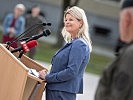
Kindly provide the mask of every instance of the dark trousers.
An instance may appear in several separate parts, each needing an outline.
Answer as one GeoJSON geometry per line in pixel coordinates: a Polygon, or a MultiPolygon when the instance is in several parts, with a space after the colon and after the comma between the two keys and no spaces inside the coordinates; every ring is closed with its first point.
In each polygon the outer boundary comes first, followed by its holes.
{"type": "Polygon", "coordinates": [[[46,89],[46,100],[76,100],[76,94],[72,93],[65,92],[53,90],[46,89]]]}

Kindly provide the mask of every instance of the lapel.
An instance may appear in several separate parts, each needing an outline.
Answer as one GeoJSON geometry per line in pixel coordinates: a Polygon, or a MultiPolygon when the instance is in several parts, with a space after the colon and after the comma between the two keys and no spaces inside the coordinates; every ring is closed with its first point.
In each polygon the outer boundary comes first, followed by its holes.
{"type": "Polygon", "coordinates": [[[53,57],[54,57],[61,51],[73,43],[67,43],[67,44],[57,51],[53,57]]]}

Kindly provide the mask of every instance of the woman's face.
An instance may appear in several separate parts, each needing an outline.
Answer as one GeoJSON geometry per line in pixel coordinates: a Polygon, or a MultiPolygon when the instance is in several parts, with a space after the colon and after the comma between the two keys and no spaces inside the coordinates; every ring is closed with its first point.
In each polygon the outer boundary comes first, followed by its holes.
{"type": "Polygon", "coordinates": [[[19,8],[15,8],[14,11],[15,16],[17,17],[21,16],[24,12],[24,10],[19,8]]]}
{"type": "Polygon", "coordinates": [[[38,7],[34,8],[32,8],[32,16],[35,17],[39,16],[40,10],[40,8],[38,7]]]}
{"type": "Polygon", "coordinates": [[[82,26],[82,20],[79,20],[75,18],[75,17],[70,14],[66,14],[66,15],[65,19],[64,24],[66,31],[67,31],[71,34],[77,34],[79,30],[82,26]]]}

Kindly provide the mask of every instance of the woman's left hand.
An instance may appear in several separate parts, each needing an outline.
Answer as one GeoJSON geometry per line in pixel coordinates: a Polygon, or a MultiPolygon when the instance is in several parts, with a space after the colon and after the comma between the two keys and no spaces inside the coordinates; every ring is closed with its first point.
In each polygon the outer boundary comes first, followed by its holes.
{"type": "Polygon", "coordinates": [[[47,71],[45,70],[41,70],[43,71],[39,71],[39,76],[40,78],[45,80],[45,75],[46,77],[47,71]]]}

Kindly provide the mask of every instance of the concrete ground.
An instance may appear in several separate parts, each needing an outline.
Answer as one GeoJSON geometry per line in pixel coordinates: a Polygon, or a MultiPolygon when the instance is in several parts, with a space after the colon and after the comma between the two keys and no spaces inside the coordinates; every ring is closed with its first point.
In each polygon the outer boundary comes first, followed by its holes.
{"type": "MultiPolygon", "coordinates": [[[[99,80],[99,76],[93,74],[85,73],[84,76],[84,93],[82,94],[78,94],[77,96],[77,100],[94,100],[95,91],[99,80]]],[[[47,63],[38,61],[39,63],[46,67],[47,66],[49,66],[49,64],[47,63]]],[[[42,100],[45,100],[45,91],[42,98],[42,100]]]]}

